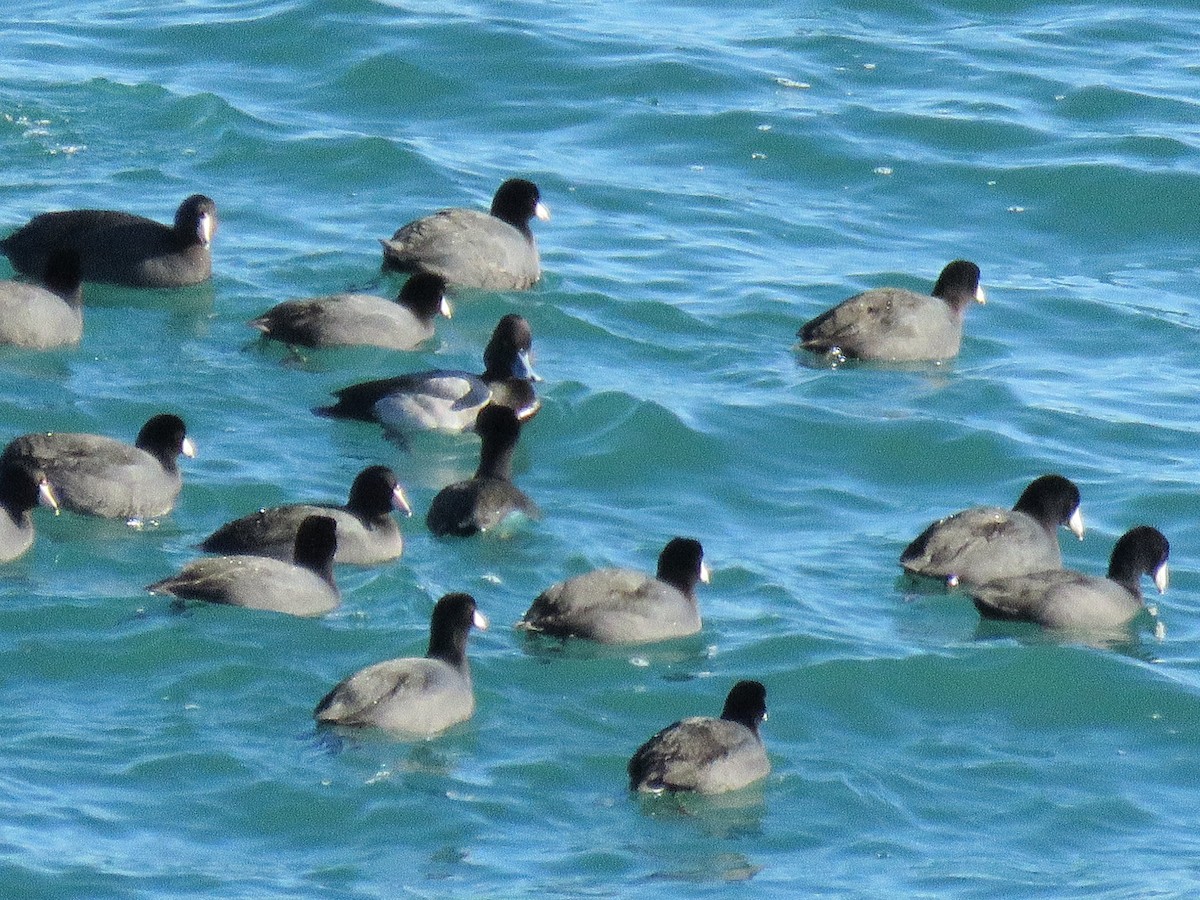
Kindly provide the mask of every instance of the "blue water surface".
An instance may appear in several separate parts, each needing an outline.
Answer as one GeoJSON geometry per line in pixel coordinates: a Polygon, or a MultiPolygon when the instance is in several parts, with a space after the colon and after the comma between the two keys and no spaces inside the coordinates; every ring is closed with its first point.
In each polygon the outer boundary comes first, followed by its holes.
{"type": "Polygon", "coordinates": [[[119,208],[168,221],[185,195],[206,192],[221,210],[211,286],[158,294],[89,286],[82,346],[46,354],[0,351],[0,442],[32,430],[89,430],[129,439],[154,411],[180,412],[199,448],[175,513],[141,526],[39,514],[35,549],[0,575],[0,896],[89,898],[663,897],[672,896],[1188,897],[1197,893],[1200,661],[1197,562],[1196,240],[1200,211],[1199,12],[1193,3],[853,2],[834,4],[424,2],[199,0],[175,4],[18,0],[0,27],[0,231],[54,208],[119,208]],[[964,597],[924,593],[899,580],[898,553],[930,520],[976,502],[1010,505],[1031,478],[1056,470],[1080,485],[1088,538],[1062,537],[1066,565],[1102,575],[1114,540],[1133,524],[1156,524],[1171,540],[1172,587],[1121,641],[1099,645],[1022,628],[985,629],[964,597]],[[535,179],[554,219],[536,225],[546,276],[529,294],[462,292],[431,346],[414,354],[359,349],[298,355],[259,345],[244,321],[279,301],[354,287],[392,295],[402,280],[379,272],[379,239],[414,217],[451,204],[482,208],[508,176],[535,179]],[[422,517],[438,488],[473,471],[479,446],[472,436],[422,436],[403,449],[373,426],[313,416],[338,386],[432,366],[475,369],[496,320],[515,311],[532,322],[544,409],[523,431],[515,478],[545,513],[502,538],[433,540],[422,517]],[[177,612],[142,588],[197,555],[195,544],[223,521],[275,502],[342,499],[356,471],[378,461],[396,468],[415,506],[403,559],[380,568],[338,570],[344,605],[319,621],[218,607],[177,612]],[[470,639],[479,710],[470,722],[424,743],[318,733],[310,710],[335,681],[371,661],[423,653],[433,601],[449,590],[471,591],[494,625],[470,639]],[[698,637],[637,649],[530,643],[510,626],[549,583],[607,564],[647,569],[675,534],[700,538],[715,576],[700,594],[705,627],[698,637]],[[845,296],[883,283],[926,290],[949,259],[978,262],[990,301],[969,311],[961,357],[944,365],[826,368],[795,353],[796,327],[845,296]],[[770,778],[727,797],[638,799],[626,791],[625,761],[646,736],[684,715],[714,714],[738,678],[768,685],[770,778]]]}

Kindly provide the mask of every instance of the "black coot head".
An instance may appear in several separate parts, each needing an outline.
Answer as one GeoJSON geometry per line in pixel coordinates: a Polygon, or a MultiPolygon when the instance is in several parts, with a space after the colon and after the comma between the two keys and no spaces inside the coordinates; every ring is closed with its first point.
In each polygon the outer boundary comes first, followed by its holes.
{"type": "Polygon", "coordinates": [[[541,219],[549,219],[549,213],[541,201],[539,189],[531,180],[515,178],[504,181],[495,193],[490,211],[492,215],[524,231],[529,221],[536,216],[541,219]]]}
{"type": "Polygon", "coordinates": [[[727,696],[721,718],[741,723],[757,733],[759,724],[767,718],[765,686],[761,682],[750,680],[742,680],[735,684],[727,696]]]}

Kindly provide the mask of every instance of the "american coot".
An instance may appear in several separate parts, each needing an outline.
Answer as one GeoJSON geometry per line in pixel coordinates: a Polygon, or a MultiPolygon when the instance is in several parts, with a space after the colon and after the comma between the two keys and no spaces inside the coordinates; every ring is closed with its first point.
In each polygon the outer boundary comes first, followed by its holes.
{"type": "Polygon", "coordinates": [[[633,570],[617,568],[600,569],[553,585],[536,598],[517,627],[561,637],[574,636],[606,643],[639,643],[657,641],[693,634],[701,629],[701,621],[695,595],[696,583],[710,579],[701,544],[696,540],[676,537],[665,546],[659,557],[656,578],[633,570]]]}
{"type": "Polygon", "coordinates": [[[959,352],[966,306],[972,301],[985,302],[985,294],[979,284],[980,270],[974,263],[957,259],[944,268],[930,296],[904,289],[887,287],[869,290],[848,299],[805,324],[798,332],[802,348],[836,358],[887,361],[943,360],[955,357],[959,352]]]}
{"type": "Polygon", "coordinates": [[[370,726],[388,730],[406,737],[430,737],[472,716],[475,706],[471,675],[466,652],[468,632],[472,625],[481,629],[488,628],[488,621],[477,609],[475,600],[464,592],[443,596],[436,604],[432,614],[428,649],[425,657],[392,659],[366,667],[338,684],[315,706],[314,717],[320,723],[342,726],[370,726]]]}
{"type": "Polygon", "coordinates": [[[535,517],[540,514],[534,502],[511,482],[512,458],[522,426],[512,410],[501,406],[487,406],[479,414],[477,429],[481,437],[480,462],[475,475],[470,479],[452,484],[444,488],[434,497],[426,517],[427,526],[434,535],[470,536],[496,527],[511,515],[518,514],[535,517]]]}
{"type": "Polygon", "coordinates": [[[484,352],[485,371],[479,376],[456,370],[436,370],[365,382],[335,391],[336,404],[315,410],[318,414],[380,423],[393,430],[420,429],[458,433],[474,427],[478,413],[487,404],[511,407],[522,421],[532,417],[540,406],[532,385],[539,377],[532,367],[532,332],[528,322],[520,315],[508,314],[499,321],[484,352]]]}
{"type": "Polygon", "coordinates": [[[453,313],[445,295],[446,281],[439,275],[417,273],[405,283],[396,301],[370,295],[347,293],[309,299],[288,301],[277,305],[248,323],[268,338],[294,346],[317,348],[344,346],[372,346],[398,350],[413,350],[434,335],[434,319],[440,313],[449,318],[453,313]]]}
{"type": "Polygon", "coordinates": [[[194,456],[195,450],[182,420],[173,414],[159,414],[148,420],[139,432],[134,447],[106,436],[82,433],[32,433],[13,439],[0,456],[0,461],[25,460],[46,473],[62,507],[77,513],[110,518],[141,519],[164,515],[173,509],[182,484],[177,462],[177,455],[194,456]]]}
{"type": "Polygon", "coordinates": [[[1033,622],[1048,628],[1104,631],[1122,627],[1144,608],[1139,582],[1143,574],[1150,575],[1160,593],[1167,589],[1169,577],[1168,567],[1169,545],[1167,539],[1154,527],[1140,526],[1130,530],[1117,541],[1111,555],[1107,578],[1100,578],[1062,569],[991,581],[970,589],[976,607],[984,618],[1033,622]]]}
{"type": "Polygon", "coordinates": [[[210,198],[198,194],[187,198],[179,207],[172,227],[125,212],[86,209],[41,214],[0,242],[0,251],[7,255],[16,271],[38,278],[45,269],[48,256],[59,247],[73,249],[79,253],[82,279],[86,282],[100,282],[132,287],[157,288],[176,288],[203,282],[211,276],[211,242],[217,226],[216,207],[210,198]]]}
{"type": "Polygon", "coordinates": [[[991,506],[972,507],[932,523],[900,555],[900,565],[914,575],[945,579],[951,587],[961,582],[978,584],[997,578],[1015,576],[1062,567],[1062,559],[1056,532],[1059,526],[1066,526],[1082,541],[1084,530],[1078,487],[1060,475],[1043,475],[1029,484],[1011,511],[991,506]]]}
{"type": "Polygon", "coordinates": [[[692,791],[713,794],[738,789],[765,777],[771,769],[759,732],[759,725],[766,717],[766,688],[758,681],[739,681],[729,692],[720,718],[692,717],[676,722],[654,735],[635,752],[628,765],[630,789],[643,792],[692,791]]]}
{"type": "Polygon", "coordinates": [[[321,615],[337,607],[341,599],[333,575],[332,562],[336,549],[336,524],[330,516],[314,515],[305,519],[296,532],[293,563],[267,557],[244,555],[201,558],[185,565],[178,574],[149,585],[146,589],[152,593],[170,595],[183,600],[194,600],[304,616],[321,615]]]}
{"type": "Polygon", "coordinates": [[[495,194],[489,214],[462,208],[446,209],[401,227],[390,240],[382,239],[384,267],[411,272],[429,272],[440,275],[453,285],[491,290],[521,290],[530,288],[540,277],[540,263],[537,243],[528,223],[534,217],[548,221],[550,211],[541,201],[537,186],[525,179],[510,179],[502,184],[495,194]]]}
{"type": "Polygon", "coordinates": [[[354,479],[345,506],[297,504],[268,508],[225,524],[201,543],[200,548],[209,552],[229,554],[251,554],[292,561],[296,534],[301,522],[311,515],[328,515],[337,522],[337,551],[333,562],[360,565],[372,565],[400,557],[403,549],[403,537],[390,511],[397,509],[411,516],[411,507],[393,471],[385,465],[368,466],[354,479]]]}
{"type": "Polygon", "coordinates": [[[0,281],[0,343],[32,349],[44,349],[79,343],[83,328],[80,264],[78,252],[68,249],[60,249],[48,255],[40,285],[14,281],[0,281]]]}
{"type": "Polygon", "coordinates": [[[35,534],[31,510],[40,503],[49,506],[57,511],[58,505],[55,495],[44,474],[23,460],[0,463],[0,563],[11,561],[21,556],[29,550],[33,543],[35,534]]]}

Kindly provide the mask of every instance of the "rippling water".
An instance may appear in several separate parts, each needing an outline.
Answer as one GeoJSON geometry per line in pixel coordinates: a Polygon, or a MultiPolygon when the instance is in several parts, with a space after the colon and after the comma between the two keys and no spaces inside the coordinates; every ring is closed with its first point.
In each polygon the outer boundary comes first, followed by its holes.
{"type": "Polygon", "coordinates": [[[33,553],[0,572],[1,896],[18,897],[754,896],[1194,896],[1200,632],[1196,610],[1196,247],[1200,186],[1195,5],[980,2],[804,4],[485,3],[203,2],[169,5],[18,2],[0,30],[0,224],[6,229],[50,208],[117,207],[165,219],[195,190],[215,197],[222,217],[211,287],[160,295],[90,289],[82,347],[43,355],[0,352],[0,439],[36,429],[89,430],[130,438],[153,411],[180,411],[198,445],[176,513],[146,527],[43,516],[33,553]],[[1020,629],[984,629],[965,600],[912,593],[898,579],[897,554],[929,520],[975,502],[1010,504],[1034,475],[1059,470],[1081,485],[1089,537],[1063,544],[1067,565],[1102,573],[1114,539],[1134,523],[1157,524],[1172,541],[1173,588],[1158,603],[1164,638],[1144,619],[1128,641],[1098,649],[1020,629]],[[427,352],[346,351],[297,357],[257,345],[243,322],[278,301],[360,285],[391,293],[375,239],[443,205],[482,206],[510,174],[536,179],[555,219],[537,226],[547,276],[531,294],[466,294],[427,352]],[[370,426],[313,417],[334,387],[434,365],[474,368],[496,319],[516,310],[533,323],[545,408],[523,434],[516,479],[546,513],[507,540],[433,541],[420,518],[438,487],[473,470],[478,446],[469,438],[422,437],[407,454],[370,426]],[[221,522],[267,503],[342,499],[355,472],[376,460],[397,468],[416,507],[403,560],[380,569],[339,571],[344,607],[318,622],[214,607],[176,614],[141,588],[195,556],[194,544],[221,522]],[[470,590],[495,624],[471,643],[479,706],[475,719],[435,741],[333,740],[314,731],[311,707],[336,679],[371,661],[423,651],[431,603],[447,590],[470,590]],[[715,570],[700,637],[634,651],[528,645],[508,627],[548,583],[602,564],[648,568],[673,534],[699,537],[715,570]],[[946,366],[818,368],[792,351],[796,327],[843,296],[886,282],[924,289],[955,256],[979,262],[991,302],[970,311],[962,356],[946,366]],[[647,735],[683,715],[718,712],[728,686],[744,676],[767,683],[772,776],[728,798],[640,801],[625,792],[624,761],[647,735]]]}

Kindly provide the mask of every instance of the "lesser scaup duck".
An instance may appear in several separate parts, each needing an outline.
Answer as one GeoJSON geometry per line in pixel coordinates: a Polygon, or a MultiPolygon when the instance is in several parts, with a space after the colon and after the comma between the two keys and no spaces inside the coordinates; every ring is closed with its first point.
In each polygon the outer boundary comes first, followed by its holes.
{"type": "Polygon", "coordinates": [[[79,343],[83,330],[82,297],[79,254],[74,250],[60,249],[48,255],[40,285],[14,281],[0,281],[0,343],[31,349],[46,349],[79,343]]]}
{"type": "Polygon", "coordinates": [[[969,589],[976,607],[984,618],[1033,622],[1046,628],[1076,630],[1110,630],[1122,627],[1144,608],[1140,584],[1141,575],[1150,575],[1161,594],[1167,589],[1169,578],[1168,562],[1169,543],[1161,532],[1151,526],[1139,526],[1128,531],[1114,545],[1106,578],[1090,576],[1076,571],[1059,569],[987,582],[969,589]]]}
{"type": "Polygon", "coordinates": [[[384,267],[410,272],[429,272],[442,276],[452,285],[490,290],[523,290],[532,287],[540,277],[540,262],[536,239],[527,224],[533,217],[549,220],[549,210],[541,201],[537,185],[525,179],[510,179],[502,184],[495,194],[489,214],[462,208],[445,209],[401,227],[390,240],[382,239],[384,267]]]}
{"type": "Polygon", "coordinates": [[[953,358],[959,353],[965,310],[970,301],[985,302],[985,294],[979,283],[981,270],[972,262],[957,259],[944,268],[929,296],[905,289],[890,287],[871,289],[848,299],[805,324],[798,332],[803,349],[841,359],[892,361],[935,361],[953,358]]]}
{"type": "Polygon", "coordinates": [[[337,403],[315,410],[321,415],[380,423],[393,430],[422,429],[457,433],[473,428],[480,410],[487,405],[501,404],[512,408],[522,421],[532,417],[540,407],[532,383],[540,378],[532,367],[532,332],[528,322],[517,314],[508,314],[499,321],[484,351],[485,372],[478,376],[460,370],[434,370],[361,383],[335,391],[337,403]]]}
{"type": "Polygon", "coordinates": [[[425,657],[391,659],[368,666],[338,684],[315,707],[314,716],[318,723],[341,726],[381,728],[405,737],[430,737],[472,717],[475,707],[471,673],[466,653],[468,632],[472,626],[486,630],[488,623],[471,596],[463,592],[444,595],[435,605],[431,619],[429,644],[425,657]]]}
{"type": "Polygon", "coordinates": [[[0,461],[25,460],[46,473],[62,507],[77,513],[109,518],[144,519],[167,514],[173,509],[183,483],[176,459],[180,455],[195,456],[195,446],[187,436],[184,422],[174,414],[158,414],[145,423],[132,446],[109,437],[94,434],[49,432],[26,434],[11,441],[0,456],[0,461]]]}
{"type": "Polygon", "coordinates": [[[1060,568],[1063,564],[1056,529],[1066,525],[1081,541],[1084,535],[1079,489],[1062,475],[1040,476],[1029,484],[1011,510],[990,506],[972,507],[932,523],[900,555],[900,565],[911,574],[943,579],[952,586],[962,583],[980,584],[989,580],[1060,568]]]}
{"type": "Polygon", "coordinates": [[[446,281],[439,275],[419,273],[407,280],[395,302],[377,296],[354,293],[345,293],[309,299],[285,301],[247,323],[263,333],[264,337],[293,346],[320,348],[347,346],[371,346],[397,350],[412,350],[434,336],[434,321],[439,313],[449,318],[453,313],[445,295],[446,281]]]}
{"type": "Polygon", "coordinates": [[[264,509],[223,525],[200,544],[201,549],[213,553],[261,555],[292,562],[297,529],[311,515],[328,515],[337,522],[337,550],[334,563],[372,565],[398,558],[403,552],[403,536],[390,512],[400,509],[407,517],[412,514],[407,498],[393,471],[386,466],[374,465],[364,469],[353,480],[346,505],[293,504],[264,509]]]}
{"type": "Polygon", "coordinates": [[[217,227],[216,206],[210,198],[197,194],[186,198],[177,210],[173,225],[168,226],[144,217],[116,211],[85,209],[41,214],[0,242],[0,249],[10,260],[16,270],[31,277],[40,277],[51,253],[60,248],[73,249],[79,254],[82,280],[142,288],[177,288],[201,283],[211,277],[211,242],[217,227]]]}
{"type": "Polygon", "coordinates": [[[296,534],[292,563],[264,556],[242,555],[201,558],[186,564],[177,574],[147,586],[151,593],[170,595],[183,600],[194,600],[283,613],[299,616],[317,616],[335,609],[341,600],[333,575],[333,561],[337,543],[335,520],[329,516],[313,515],[303,520],[296,534]]]}
{"type": "Polygon", "coordinates": [[[48,506],[57,511],[58,507],[57,499],[45,475],[23,460],[0,463],[0,563],[8,562],[21,556],[31,548],[36,535],[31,510],[40,504],[48,506]]]}
{"type": "Polygon", "coordinates": [[[481,438],[480,462],[474,477],[444,487],[433,499],[426,517],[427,528],[436,536],[468,536],[495,528],[511,515],[522,514],[532,518],[539,515],[538,509],[531,499],[512,483],[512,457],[520,434],[521,424],[512,410],[506,407],[489,405],[479,413],[477,428],[481,438]]]}
{"type": "Polygon", "coordinates": [[[656,577],[633,570],[618,568],[600,569],[553,585],[536,598],[518,625],[522,628],[559,637],[575,636],[605,643],[646,643],[694,634],[702,627],[695,594],[696,584],[710,579],[701,544],[696,540],[678,537],[671,540],[660,553],[656,577]]]}
{"type": "Polygon", "coordinates": [[[738,682],[729,692],[720,718],[706,717],[690,717],[674,723],[653,736],[634,753],[628,764],[630,789],[642,792],[691,791],[712,794],[739,789],[765,777],[772,770],[759,731],[759,725],[766,717],[766,689],[760,682],[744,680],[738,682]]]}

